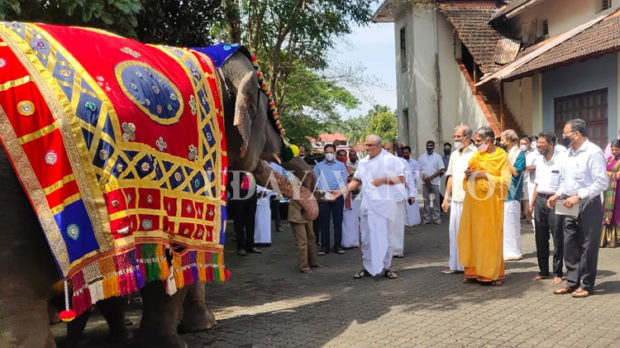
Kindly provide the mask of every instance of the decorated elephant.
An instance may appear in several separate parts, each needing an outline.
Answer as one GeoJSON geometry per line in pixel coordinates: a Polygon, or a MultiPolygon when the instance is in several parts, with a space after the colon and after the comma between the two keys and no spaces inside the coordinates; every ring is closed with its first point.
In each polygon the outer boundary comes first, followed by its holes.
{"type": "Polygon", "coordinates": [[[303,161],[293,158],[281,135],[282,129],[266,91],[246,49],[230,46],[220,64],[199,50],[140,44],[101,30],[26,23],[0,23],[0,140],[4,149],[0,154],[0,194],[2,198],[0,237],[0,273],[3,279],[0,289],[0,346],[54,347],[47,317],[47,301],[52,283],[63,278],[66,308],[60,315],[67,320],[88,310],[94,303],[141,290],[144,308],[141,326],[145,346],[184,346],[176,331],[185,307],[186,327],[191,328],[205,318],[204,281],[225,281],[229,274],[223,261],[226,174],[228,169],[252,171],[258,183],[298,200],[310,220],[319,212],[310,190],[316,181],[303,161]],[[302,179],[303,187],[270,170],[262,159],[272,160],[285,159],[284,165],[302,179]],[[182,306],[188,292],[191,305],[182,306]]]}

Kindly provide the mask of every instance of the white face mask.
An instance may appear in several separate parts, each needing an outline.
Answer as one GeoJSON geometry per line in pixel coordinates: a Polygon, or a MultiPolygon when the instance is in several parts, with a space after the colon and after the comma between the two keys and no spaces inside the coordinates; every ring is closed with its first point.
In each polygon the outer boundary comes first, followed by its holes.
{"type": "Polygon", "coordinates": [[[529,149],[528,148],[527,145],[521,145],[520,147],[520,151],[525,152],[529,149]]]}
{"type": "Polygon", "coordinates": [[[488,143],[484,142],[486,143],[484,143],[479,146],[478,147],[478,151],[481,153],[483,153],[487,151],[488,147],[488,143]]]}
{"type": "Polygon", "coordinates": [[[453,147],[455,151],[456,151],[462,148],[464,144],[461,142],[455,142],[453,147]]]}
{"type": "Polygon", "coordinates": [[[325,155],[325,159],[329,162],[331,162],[335,160],[335,155],[332,153],[328,153],[325,155]]]}

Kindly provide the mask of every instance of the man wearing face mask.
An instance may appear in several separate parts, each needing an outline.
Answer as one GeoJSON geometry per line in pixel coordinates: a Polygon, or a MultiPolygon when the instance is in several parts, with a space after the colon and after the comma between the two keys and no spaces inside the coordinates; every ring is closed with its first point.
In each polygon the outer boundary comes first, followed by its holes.
{"type": "MultiPolygon", "coordinates": [[[[418,163],[415,159],[411,157],[411,148],[408,146],[404,146],[402,152],[403,150],[403,159],[406,161],[412,176],[413,181],[409,188],[411,190],[415,190],[415,195],[412,197],[417,197],[417,186],[419,178],[419,171],[420,171],[418,163]]],[[[412,226],[420,224],[421,221],[419,205],[417,199],[409,199],[406,206],[406,215],[407,213],[405,224],[408,226],[412,226]]]]}
{"type": "Polygon", "coordinates": [[[465,125],[457,126],[454,133],[454,144],[455,152],[451,155],[446,174],[447,178],[445,196],[442,205],[442,209],[447,213],[450,209],[449,240],[449,262],[448,267],[441,273],[448,274],[463,272],[464,268],[459,262],[458,258],[457,235],[461,218],[465,193],[463,182],[469,162],[477,148],[471,142],[472,132],[471,128],[465,125]]]}
{"type": "Polygon", "coordinates": [[[420,174],[423,181],[423,195],[424,203],[422,223],[427,224],[433,222],[437,224],[441,224],[440,213],[440,205],[439,201],[440,195],[439,190],[440,176],[446,170],[441,156],[434,152],[435,145],[434,141],[430,140],[426,144],[426,153],[419,156],[418,161],[420,168],[420,174]]]}
{"type": "Polygon", "coordinates": [[[481,282],[493,285],[502,285],[501,280],[505,278],[503,253],[503,208],[511,178],[510,166],[505,151],[494,145],[494,132],[492,128],[486,126],[478,129],[474,135],[474,142],[478,150],[473,154],[466,171],[463,183],[466,193],[463,205],[463,210],[457,238],[458,242],[459,262],[465,267],[465,282],[481,282]]]}
{"type": "MultiPolygon", "coordinates": [[[[321,237],[321,248],[317,255],[324,255],[330,251],[330,215],[333,220],[334,230],[334,241],[333,250],[339,254],[344,254],[344,250],[341,245],[344,202],[342,195],[335,199],[331,199],[328,195],[327,200],[319,201],[319,222],[321,237]]],[[[326,192],[343,189],[346,186],[348,174],[346,167],[342,162],[336,161],[334,145],[329,144],[324,146],[325,159],[317,164],[314,168],[314,172],[317,178],[317,189],[326,192]]]]}
{"type": "Polygon", "coordinates": [[[452,145],[449,143],[444,143],[443,154],[442,159],[444,163],[444,168],[447,168],[452,151],[452,145]]]}
{"type": "Polygon", "coordinates": [[[507,152],[512,178],[511,184],[509,188],[506,201],[504,204],[503,238],[504,242],[503,245],[504,261],[510,261],[518,260],[522,259],[521,248],[520,221],[521,211],[520,201],[523,191],[523,175],[525,171],[526,161],[524,149],[518,147],[519,138],[514,130],[509,129],[502,132],[501,137],[501,145],[507,152]]]}
{"type": "Polygon", "coordinates": [[[549,278],[550,274],[549,267],[549,237],[553,237],[554,252],[553,259],[553,284],[561,284],[563,273],[563,215],[556,215],[553,209],[547,208],[547,200],[556,193],[559,187],[560,175],[560,167],[562,159],[562,155],[554,149],[555,137],[552,133],[542,132],[538,138],[537,145],[540,156],[537,162],[533,197],[529,205],[529,215],[534,215],[535,223],[535,236],[539,273],[533,280],[537,281],[549,278]]]}
{"type": "Polygon", "coordinates": [[[522,202],[522,206],[528,221],[535,225],[535,223],[532,219],[532,216],[528,212],[528,207],[533,201],[533,195],[535,183],[536,171],[536,162],[540,155],[536,148],[531,146],[532,144],[536,145],[535,142],[534,137],[523,136],[519,141],[520,149],[525,152],[526,160],[526,169],[524,177],[524,191],[527,192],[527,200],[523,199],[522,202]]]}
{"type": "Polygon", "coordinates": [[[567,270],[567,281],[566,285],[555,290],[554,294],[565,294],[572,293],[572,297],[583,298],[593,293],[597,269],[598,254],[602,229],[603,210],[600,195],[608,186],[605,157],[601,149],[596,145],[588,140],[585,121],[581,119],[574,119],[566,122],[563,132],[563,142],[569,149],[562,161],[560,175],[560,183],[558,191],[548,199],[547,205],[552,209],[558,204],[563,204],[568,209],[578,204],[578,216],[565,215],[563,228],[564,234],[564,259],[567,270]]]}

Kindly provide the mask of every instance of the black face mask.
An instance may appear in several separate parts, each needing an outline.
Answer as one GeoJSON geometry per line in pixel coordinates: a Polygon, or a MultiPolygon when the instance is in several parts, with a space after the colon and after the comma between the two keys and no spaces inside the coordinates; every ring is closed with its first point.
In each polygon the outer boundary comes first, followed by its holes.
{"type": "Polygon", "coordinates": [[[507,145],[505,144],[501,144],[498,146],[504,150],[508,149],[507,148],[507,145]]]}
{"type": "Polygon", "coordinates": [[[539,151],[542,156],[546,156],[550,153],[550,149],[548,148],[545,149],[541,151],[539,151]]]}
{"type": "Polygon", "coordinates": [[[573,140],[569,137],[563,137],[562,140],[562,145],[563,145],[568,148],[570,145],[572,141],[573,140]]]}
{"type": "Polygon", "coordinates": [[[451,154],[451,150],[449,149],[444,149],[444,154],[445,156],[449,156],[451,154]]]}
{"type": "Polygon", "coordinates": [[[434,149],[435,148],[428,148],[426,149],[428,154],[431,155],[433,153],[434,149]]]}

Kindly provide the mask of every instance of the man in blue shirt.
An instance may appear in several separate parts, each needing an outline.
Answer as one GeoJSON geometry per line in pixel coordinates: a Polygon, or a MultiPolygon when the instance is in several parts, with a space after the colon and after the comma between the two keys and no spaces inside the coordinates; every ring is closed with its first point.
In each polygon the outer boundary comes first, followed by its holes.
{"type": "MultiPolygon", "coordinates": [[[[341,196],[332,200],[328,193],[325,200],[319,202],[319,221],[321,240],[321,246],[318,255],[324,255],[330,251],[330,215],[333,220],[334,230],[334,241],[333,250],[339,254],[343,254],[344,250],[341,245],[344,198],[341,196]]],[[[341,162],[336,160],[334,144],[327,144],[324,148],[325,159],[314,166],[314,172],[317,177],[317,189],[326,192],[343,189],[346,186],[348,173],[345,165],[341,162]]]]}

